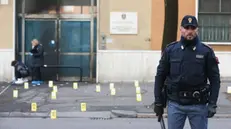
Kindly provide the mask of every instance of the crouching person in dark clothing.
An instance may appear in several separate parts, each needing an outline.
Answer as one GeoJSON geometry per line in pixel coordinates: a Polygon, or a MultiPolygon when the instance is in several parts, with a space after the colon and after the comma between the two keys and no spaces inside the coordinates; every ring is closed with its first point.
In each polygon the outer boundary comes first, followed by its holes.
{"type": "Polygon", "coordinates": [[[37,39],[33,39],[31,43],[32,43],[32,49],[30,51],[30,55],[32,56],[31,60],[32,74],[32,84],[39,85],[42,83],[41,76],[41,67],[43,66],[44,60],[44,52],[42,44],[41,45],[37,39]]]}
{"type": "Polygon", "coordinates": [[[13,83],[16,84],[23,84],[23,83],[28,81],[27,77],[30,75],[29,70],[29,68],[23,63],[19,61],[15,60],[11,62],[11,66],[15,67],[15,80],[13,80],[13,83]]]}

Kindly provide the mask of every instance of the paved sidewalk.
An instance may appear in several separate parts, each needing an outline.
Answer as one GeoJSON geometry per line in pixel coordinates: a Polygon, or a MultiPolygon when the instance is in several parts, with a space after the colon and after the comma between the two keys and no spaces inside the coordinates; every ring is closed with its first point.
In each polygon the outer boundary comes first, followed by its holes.
{"type": "MultiPolygon", "coordinates": [[[[37,115],[43,117],[48,116],[50,111],[54,109],[55,110],[60,113],[63,113],[63,117],[68,114],[69,118],[75,114],[78,114],[75,116],[83,116],[83,113],[81,113],[81,107],[80,103],[87,103],[87,113],[96,113],[98,116],[97,112],[110,112],[116,115],[127,117],[155,117],[153,113],[152,105],[153,101],[153,83],[142,83],[140,84],[142,96],[142,101],[137,103],[136,98],[136,93],[135,88],[133,83],[115,83],[116,95],[111,97],[109,85],[108,83],[101,84],[101,92],[99,93],[95,92],[96,88],[96,84],[83,83],[79,83],[79,88],[75,90],[72,86],[71,82],[55,83],[58,86],[57,99],[52,101],[50,94],[51,95],[52,88],[49,88],[47,84],[42,85],[34,87],[30,85],[29,89],[26,89],[22,86],[12,86],[0,95],[0,111],[2,116],[20,116],[20,114],[24,116],[28,115],[32,115],[31,110],[31,103],[36,102],[38,106],[37,115]],[[19,98],[13,98],[13,90],[18,88],[19,98]]],[[[231,102],[227,98],[226,89],[227,91],[227,86],[231,86],[231,83],[222,83],[218,104],[217,116],[231,117],[231,102]]]]}

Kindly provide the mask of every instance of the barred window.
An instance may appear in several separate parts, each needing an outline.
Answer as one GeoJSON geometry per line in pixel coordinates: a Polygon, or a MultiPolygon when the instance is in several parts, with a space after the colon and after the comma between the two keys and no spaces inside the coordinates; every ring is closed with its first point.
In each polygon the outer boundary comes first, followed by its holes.
{"type": "Polygon", "coordinates": [[[231,0],[199,0],[199,10],[198,14],[199,30],[199,35],[202,41],[207,42],[220,42],[218,43],[227,42],[231,42],[231,10],[230,6],[231,4],[231,0]]]}

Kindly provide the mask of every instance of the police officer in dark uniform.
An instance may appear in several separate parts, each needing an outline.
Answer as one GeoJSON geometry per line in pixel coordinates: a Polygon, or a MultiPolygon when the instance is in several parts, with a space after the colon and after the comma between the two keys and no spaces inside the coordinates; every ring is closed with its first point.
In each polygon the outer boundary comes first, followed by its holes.
{"type": "Polygon", "coordinates": [[[41,67],[43,66],[44,62],[44,50],[42,44],[41,45],[37,39],[33,39],[31,43],[32,43],[32,49],[30,51],[30,55],[32,56],[31,60],[32,68],[32,84],[40,85],[42,81],[41,80],[41,67]]]}
{"type": "Polygon", "coordinates": [[[168,127],[170,129],[183,129],[185,122],[186,118],[188,118],[192,129],[207,129],[207,124],[208,118],[213,117],[216,112],[218,95],[219,95],[220,83],[220,76],[217,58],[216,58],[213,50],[208,46],[200,41],[197,34],[198,27],[198,23],[195,17],[190,15],[186,15],[182,20],[180,30],[182,35],[180,41],[175,42],[169,44],[163,52],[159,64],[157,68],[157,72],[155,78],[155,83],[154,92],[155,100],[154,105],[155,103],[154,111],[158,117],[163,114],[164,106],[162,90],[165,86],[167,97],[168,127]]]}

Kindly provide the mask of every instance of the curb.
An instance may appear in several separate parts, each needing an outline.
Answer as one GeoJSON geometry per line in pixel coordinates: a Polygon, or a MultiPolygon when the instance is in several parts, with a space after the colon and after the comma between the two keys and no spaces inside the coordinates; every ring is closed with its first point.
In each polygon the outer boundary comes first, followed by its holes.
{"type": "MultiPolygon", "coordinates": [[[[57,118],[84,118],[101,119],[111,119],[112,117],[111,112],[107,111],[105,112],[57,112],[57,118]]],[[[9,117],[7,118],[11,117],[32,118],[50,118],[50,112],[45,113],[41,113],[25,112],[0,112],[0,117],[9,117]]]]}
{"type": "Polygon", "coordinates": [[[0,117],[25,117],[38,118],[42,118],[40,117],[44,118],[49,117],[49,113],[38,113],[24,112],[1,112],[0,115],[0,117]]]}
{"type": "MultiPolygon", "coordinates": [[[[137,118],[156,118],[158,117],[154,114],[146,113],[137,113],[137,118]]],[[[231,114],[215,114],[215,116],[211,118],[231,118],[231,114]]],[[[163,117],[166,118],[169,116],[167,114],[163,114],[163,117]]]]}
{"type": "Polygon", "coordinates": [[[222,82],[231,82],[231,77],[222,77],[220,78],[222,82]]]}
{"type": "MultiPolygon", "coordinates": [[[[137,118],[156,118],[158,117],[154,114],[148,113],[137,113],[137,118]]],[[[215,114],[214,117],[211,118],[231,118],[231,114],[215,114]]],[[[166,114],[164,114],[163,117],[166,118],[169,116],[166,114]]]]}
{"type": "Polygon", "coordinates": [[[110,112],[116,116],[116,117],[127,118],[137,118],[137,113],[135,111],[131,111],[119,110],[113,110],[110,112]]]}
{"type": "MultiPolygon", "coordinates": [[[[134,111],[116,110],[111,110],[113,111],[97,112],[57,112],[57,118],[83,118],[100,119],[104,119],[121,118],[157,118],[157,116],[153,113],[138,113],[134,111]]],[[[49,112],[45,113],[41,113],[23,112],[0,112],[0,117],[7,117],[7,118],[11,117],[30,118],[50,118],[50,114],[49,112]]],[[[215,116],[211,118],[231,118],[231,114],[215,114],[215,116]]],[[[166,113],[162,115],[164,116],[162,117],[166,118],[168,117],[166,113]]]]}
{"type": "MultiPolygon", "coordinates": [[[[112,112],[115,116],[125,118],[157,118],[157,116],[153,113],[139,113],[132,111],[115,110],[114,110],[112,112]]],[[[215,114],[215,116],[211,118],[231,118],[231,114],[215,114]]],[[[164,115],[163,113],[163,117],[166,118],[169,116],[165,113],[164,115]]]]}

